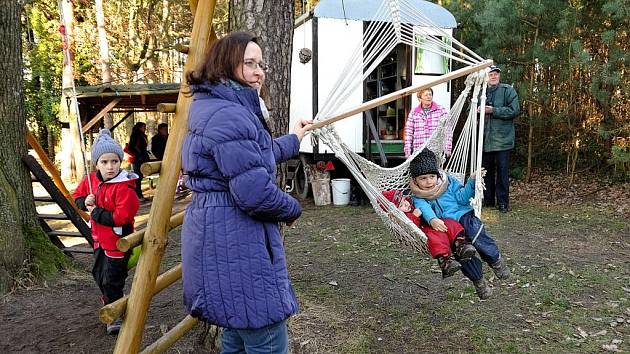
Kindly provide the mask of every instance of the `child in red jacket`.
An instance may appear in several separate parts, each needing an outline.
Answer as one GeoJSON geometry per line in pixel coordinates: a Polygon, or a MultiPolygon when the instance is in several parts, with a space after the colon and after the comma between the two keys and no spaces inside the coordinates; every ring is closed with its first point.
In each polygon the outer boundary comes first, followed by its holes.
{"type": "MultiPolygon", "coordinates": [[[[121,170],[120,166],[123,158],[123,150],[119,144],[112,139],[110,131],[103,128],[93,144],[91,155],[97,171],[90,174],[79,184],[73,196],[78,207],[90,213],[90,223],[94,245],[94,265],[92,271],[93,276],[102,294],[101,298],[104,304],[108,304],[123,297],[123,290],[128,273],[127,265],[131,252],[123,252],[117,249],[116,242],[119,238],[134,232],[134,218],[139,208],[139,201],[135,191],[135,182],[138,177],[135,173],[121,170]]],[[[122,320],[118,319],[107,326],[107,334],[117,334],[122,324],[122,320]]]]}

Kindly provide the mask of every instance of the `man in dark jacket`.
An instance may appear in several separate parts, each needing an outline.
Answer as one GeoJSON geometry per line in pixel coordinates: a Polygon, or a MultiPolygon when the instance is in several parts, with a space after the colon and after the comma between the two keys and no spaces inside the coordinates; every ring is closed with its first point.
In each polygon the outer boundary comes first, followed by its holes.
{"type": "Polygon", "coordinates": [[[165,123],[160,123],[158,126],[158,133],[152,137],[151,142],[151,151],[157,160],[163,160],[163,157],[168,137],[168,125],[165,123]]]}
{"type": "Polygon", "coordinates": [[[511,85],[500,83],[500,77],[501,69],[494,65],[490,67],[488,87],[486,93],[484,140],[484,146],[482,160],[482,165],[487,171],[484,181],[486,188],[484,192],[484,204],[488,206],[496,205],[502,213],[507,213],[509,209],[509,164],[511,152],[514,147],[515,137],[514,121],[520,110],[517,92],[511,85]]]}

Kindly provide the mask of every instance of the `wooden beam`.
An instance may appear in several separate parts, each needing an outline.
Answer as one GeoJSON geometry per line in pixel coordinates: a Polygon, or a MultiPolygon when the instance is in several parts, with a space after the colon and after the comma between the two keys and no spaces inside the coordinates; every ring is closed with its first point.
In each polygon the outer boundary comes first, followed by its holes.
{"type": "Polygon", "coordinates": [[[176,104],[174,103],[159,103],[157,106],[157,111],[163,113],[174,113],[176,110],[176,104]]]}
{"type": "MultiPolygon", "coordinates": [[[[102,307],[99,311],[99,319],[104,323],[108,324],[114,321],[114,320],[123,316],[128,302],[128,296],[126,296],[102,307]]],[[[157,294],[181,278],[182,270],[182,265],[180,263],[157,277],[155,286],[153,290],[152,296],[157,294]]]]}
{"type": "MultiPolygon", "coordinates": [[[[144,229],[135,232],[131,234],[124,237],[119,238],[116,243],[117,248],[121,251],[125,252],[141,244],[145,233],[144,229]]],[[[169,231],[181,225],[182,225],[185,212],[186,211],[182,211],[170,217],[168,229],[169,231]]]]}
{"type": "Polygon", "coordinates": [[[146,105],[146,95],[142,94],[144,95],[140,95],[140,100],[142,105],[146,105]]]}
{"type": "Polygon", "coordinates": [[[114,132],[112,131],[117,127],[129,117],[135,112],[133,111],[129,111],[122,119],[114,124],[110,130],[110,131],[114,132]]]}
{"type": "Polygon", "coordinates": [[[151,162],[147,162],[142,164],[141,167],[141,171],[143,175],[148,176],[160,172],[162,161],[153,161],[151,162]]]}
{"type": "MultiPolygon", "coordinates": [[[[169,135],[163,161],[170,167],[160,172],[160,181],[151,206],[150,215],[142,245],[142,251],[132,284],[126,311],[125,322],[117,338],[116,345],[113,352],[117,354],[134,354],[138,352],[142,338],[148,310],[154,291],[162,257],[166,248],[169,219],[173,204],[177,182],[181,165],[181,153],[183,142],[187,132],[189,106],[192,101],[192,97],[182,92],[180,87],[173,127],[169,135]]],[[[215,8],[216,0],[199,0],[197,4],[193,22],[189,54],[184,69],[184,73],[190,71],[204,61],[211,31],[215,8]]],[[[187,84],[184,77],[181,87],[187,88],[187,84]]]]}
{"type": "Polygon", "coordinates": [[[81,132],[83,133],[90,129],[93,126],[101,119],[103,118],[105,114],[106,114],[120,102],[123,99],[118,97],[111,101],[93,118],[81,128],[81,132]]]}
{"type": "Polygon", "coordinates": [[[63,195],[70,203],[75,210],[81,217],[83,220],[88,221],[89,219],[89,215],[83,211],[77,208],[75,204],[71,194],[67,189],[60,176],[60,174],[39,143],[32,133],[28,130],[26,137],[27,142],[31,147],[34,150],[46,171],[50,176],[55,185],[63,195]]]}
{"type": "Polygon", "coordinates": [[[169,348],[178,340],[193,328],[199,321],[199,320],[189,315],[187,315],[184,319],[155,342],[150,345],[144,349],[141,353],[144,354],[153,354],[164,353],[169,348]]]}
{"type": "Polygon", "coordinates": [[[173,48],[177,51],[184,54],[188,54],[190,48],[182,43],[176,43],[173,48]]]}
{"type": "Polygon", "coordinates": [[[364,103],[346,112],[322,121],[317,122],[310,126],[309,130],[315,130],[362,112],[387,103],[391,102],[427,88],[429,88],[439,84],[445,82],[476,72],[493,65],[493,60],[487,60],[482,63],[466,67],[452,72],[448,74],[437,77],[429,82],[424,83],[408,87],[374,99],[364,103]]]}

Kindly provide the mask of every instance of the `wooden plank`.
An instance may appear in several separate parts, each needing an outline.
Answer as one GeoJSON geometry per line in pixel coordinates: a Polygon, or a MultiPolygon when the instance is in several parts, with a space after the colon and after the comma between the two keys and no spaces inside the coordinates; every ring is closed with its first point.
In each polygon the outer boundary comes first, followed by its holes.
{"type": "Polygon", "coordinates": [[[438,77],[428,82],[408,87],[374,99],[364,103],[346,112],[322,121],[317,122],[310,126],[308,130],[315,130],[338,121],[373,108],[405,97],[414,93],[457,78],[476,72],[493,65],[493,60],[487,60],[482,63],[466,67],[438,77]]]}
{"type": "MultiPolygon", "coordinates": [[[[61,179],[59,172],[47,155],[34,136],[28,131],[26,137],[28,143],[35,152],[46,170],[59,190],[70,203],[75,210],[85,221],[89,220],[89,216],[84,212],[78,209],[74,203],[73,199],[70,193],[61,179]]],[[[33,175],[39,182],[40,180],[37,176],[33,175]]]]}
{"type": "Polygon", "coordinates": [[[83,236],[80,232],[74,231],[54,230],[51,231],[47,233],[50,236],[55,236],[74,237],[83,237],[83,236]]]}
{"type": "Polygon", "coordinates": [[[64,220],[69,220],[69,218],[67,215],[63,214],[37,214],[38,217],[42,219],[64,220]]]}
{"type": "MultiPolygon", "coordinates": [[[[180,91],[178,98],[173,127],[169,135],[164,156],[165,165],[170,167],[160,172],[161,179],[151,206],[150,215],[143,241],[141,256],[136,270],[128,300],[125,322],[118,336],[114,353],[119,354],[134,354],[139,351],[148,310],[154,291],[157,275],[159,271],[161,260],[167,244],[169,219],[172,210],[177,182],[181,165],[181,150],[187,130],[189,106],[193,98],[180,91]]],[[[210,35],[216,0],[199,0],[196,7],[187,59],[184,72],[191,70],[202,62],[210,42],[210,35]]],[[[182,87],[187,87],[187,83],[183,80],[182,87]]]]}
{"type": "Polygon", "coordinates": [[[45,232],[46,232],[48,236],[50,241],[58,248],[62,250],[66,247],[57,235],[51,235],[50,233],[53,231],[45,221],[41,219],[39,219],[40,226],[41,226],[44,231],[45,232]]]}
{"type": "Polygon", "coordinates": [[[35,198],[34,196],[34,201],[37,202],[54,202],[54,199],[52,197],[48,196],[36,196],[35,198]]]}
{"type": "Polygon", "coordinates": [[[169,348],[178,340],[193,328],[199,321],[199,320],[189,315],[188,315],[174,327],[166,333],[155,342],[150,345],[141,352],[143,354],[151,354],[164,353],[169,348]]]}
{"type": "Polygon", "coordinates": [[[41,185],[45,188],[48,193],[59,206],[63,212],[67,215],[72,223],[92,247],[93,242],[91,235],[91,230],[72,205],[60,191],[56,186],[48,175],[39,164],[32,155],[27,155],[22,158],[22,160],[28,168],[40,181],[41,185]]]}
{"type": "Polygon", "coordinates": [[[142,163],[141,167],[141,171],[143,175],[147,176],[159,173],[161,168],[162,161],[154,161],[150,162],[142,163]]]}
{"type": "Polygon", "coordinates": [[[93,254],[94,252],[95,251],[91,248],[83,247],[67,247],[63,249],[62,250],[66,253],[76,253],[89,254],[93,254]]]}
{"type": "Polygon", "coordinates": [[[174,103],[159,103],[157,106],[157,111],[163,113],[174,113],[176,110],[176,104],[174,103]]]}
{"type": "Polygon", "coordinates": [[[100,112],[81,128],[81,132],[83,133],[90,129],[93,126],[101,119],[113,108],[123,99],[118,97],[117,97],[106,105],[100,112]]]}

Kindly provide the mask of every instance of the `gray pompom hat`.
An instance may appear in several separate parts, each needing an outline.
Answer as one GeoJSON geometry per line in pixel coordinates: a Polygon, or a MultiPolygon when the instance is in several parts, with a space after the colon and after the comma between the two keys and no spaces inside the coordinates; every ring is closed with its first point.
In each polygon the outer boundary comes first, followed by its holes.
{"type": "Polygon", "coordinates": [[[121,146],[112,138],[111,133],[108,129],[101,129],[98,136],[94,141],[91,153],[92,163],[96,165],[97,161],[103,154],[108,153],[115,153],[119,158],[122,163],[124,154],[121,146]]]}
{"type": "Polygon", "coordinates": [[[411,162],[409,167],[411,176],[413,178],[423,175],[431,174],[440,175],[438,168],[438,163],[436,155],[429,149],[426,148],[418,154],[411,162]]]}

